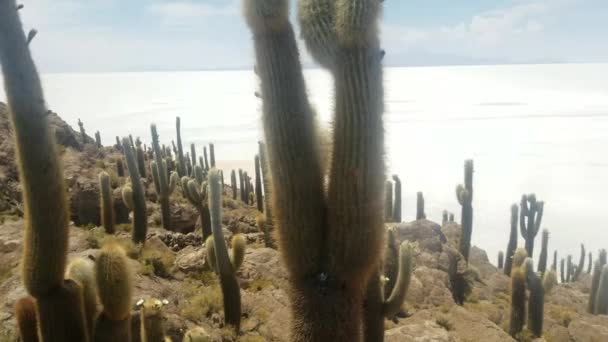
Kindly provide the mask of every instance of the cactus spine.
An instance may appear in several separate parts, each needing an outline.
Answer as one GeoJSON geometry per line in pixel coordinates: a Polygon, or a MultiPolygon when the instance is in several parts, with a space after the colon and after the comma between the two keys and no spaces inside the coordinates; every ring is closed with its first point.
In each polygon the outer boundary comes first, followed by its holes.
{"type": "Polygon", "coordinates": [[[130,191],[132,199],[133,223],[132,240],[135,243],[143,243],[147,236],[147,216],[145,196],[144,190],[142,185],[133,150],[129,143],[128,137],[123,137],[123,148],[128,167],[130,179],[131,179],[130,191]]]}
{"type": "Polygon", "coordinates": [[[517,248],[518,238],[517,230],[518,216],[518,207],[516,203],[511,206],[511,218],[510,233],[508,245],[506,251],[506,255],[504,271],[504,275],[510,276],[512,271],[513,259],[515,252],[517,248]]]}
{"type": "MultiPolygon", "coordinates": [[[[183,149],[181,135],[181,120],[179,116],[176,119],[176,124],[177,146],[176,150],[177,154],[177,160],[178,164],[177,166],[177,170],[179,177],[187,176],[186,171],[185,159],[183,149]]],[[[156,158],[161,158],[160,151],[160,147],[158,150],[153,146],[156,155],[158,151],[158,157],[156,158]]],[[[155,144],[154,141],[156,135],[157,140],[159,135],[155,134],[156,129],[154,127],[153,138],[153,144],[155,144]]],[[[157,165],[161,165],[157,159],[155,158],[157,165]]]]}
{"type": "Polygon", "coordinates": [[[601,272],[599,284],[596,296],[597,296],[595,306],[595,313],[599,315],[608,315],[608,265],[604,265],[601,272]]]}
{"type": "Polygon", "coordinates": [[[240,326],[241,306],[240,289],[236,277],[236,268],[242,260],[244,253],[244,240],[236,245],[233,245],[233,257],[231,261],[230,259],[223,235],[221,221],[222,202],[218,171],[212,167],[209,173],[209,205],[210,211],[214,245],[215,263],[220,280],[223,296],[225,320],[227,324],[232,325],[238,333],[240,326]]]}
{"type": "Polygon", "coordinates": [[[260,159],[259,155],[256,155],[254,159],[255,171],[255,188],[256,202],[258,211],[263,212],[264,210],[264,206],[262,190],[261,170],[260,167],[260,159]]]}
{"type": "Polygon", "coordinates": [[[549,231],[546,229],[544,229],[542,234],[541,245],[541,250],[539,258],[538,268],[538,272],[542,274],[544,274],[546,270],[547,265],[548,251],[548,247],[549,231]]]}
{"type": "Polygon", "coordinates": [[[10,116],[15,137],[16,152],[25,211],[25,231],[23,240],[22,271],[23,283],[28,293],[37,300],[39,337],[45,342],[66,341],[88,341],[82,305],[81,290],[73,281],[64,281],[64,274],[67,256],[69,215],[63,174],[57,153],[55,140],[48,124],[48,114],[38,73],[28,47],[28,42],[19,17],[17,3],[13,0],[0,1],[0,61],[10,116]]]}
{"type": "Polygon", "coordinates": [[[464,257],[467,262],[468,262],[471,245],[471,241],[473,220],[473,209],[472,205],[473,193],[473,175],[474,169],[473,164],[473,160],[466,160],[464,166],[464,185],[458,185],[456,193],[458,201],[462,207],[461,216],[461,227],[462,231],[460,236],[459,251],[464,257]]]}
{"type": "Polygon", "coordinates": [[[396,223],[401,223],[402,219],[402,192],[401,194],[402,188],[401,181],[398,175],[394,175],[392,176],[394,183],[394,198],[392,214],[393,214],[392,221],[396,223]]]}
{"type": "Polygon", "coordinates": [[[417,195],[417,205],[416,220],[426,219],[425,208],[425,203],[424,199],[423,194],[422,192],[418,192],[417,195]]]}
{"type": "Polygon", "coordinates": [[[131,275],[126,254],[123,248],[116,243],[109,243],[103,246],[95,262],[95,270],[99,299],[103,306],[103,311],[97,318],[95,326],[94,341],[105,342],[130,342],[131,338],[131,308],[132,286],[131,275]]]}
{"type": "Polygon", "coordinates": [[[384,208],[385,222],[390,222],[392,221],[393,213],[392,214],[393,208],[393,186],[392,182],[387,180],[385,183],[385,197],[384,208]]]}
{"type": "Polygon", "coordinates": [[[376,273],[381,257],[384,235],[382,208],[384,177],[383,145],[384,141],[382,114],[383,98],[381,56],[377,31],[377,19],[381,2],[365,0],[337,0],[322,13],[315,11],[319,4],[317,0],[300,1],[300,21],[307,46],[321,49],[314,57],[324,56],[324,51],[335,49],[338,53],[328,55],[329,62],[321,64],[330,68],[335,84],[335,112],[332,155],[328,175],[323,175],[312,111],[307,98],[294,33],[288,20],[288,1],[255,0],[245,2],[245,18],[253,34],[257,64],[256,69],[261,81],[261,94],[263,102],[263,122],[273,189],[273,207],[279,234],[279,246],[289,273],[292,287],[291,299],[294,322],[292,329],[292,341],[362,341],[362,305],[368,280],[376,273]],[[325,44],[315,45],[316,37],[330,37],[325,44]],[[327,179],[327,194],[323,188],[327,179]],[[307,6],[313,10],[304,11],[307,6]]]}
{"type": "Polygon", "coordinates": [[[575,282],[579,279],[581,273],[583,272],[585,263],[586,253],[585,248],[583,244],[581,244],[581,252],[578,265],[575,272],[574,273],[572,281],[575,282]]]}
{"type": "Polygon", "coordinates": [[[590,292],[587,310],[590,314],[596,314],[596,309],[595,305],[599,286],[601,275],[602,267],[599,260],[594,263],[593,274],[591,284],[590,292]]]}
{"type": "Polygon", "coordinates": [[[14,310],[20,337],[22,342],[38,342],[39,340],[37,332],[36,302],[34,298],[29,295],[18,300],[15,304],[14,310]]]}
{"type": "Polygon", "coordinates": [[[498,255],[497,266],[499,269],[503,269],[504,265],[504,255],[503,251],[499,251],[498,255]]]}
{"type": "Polygon", "coordinates": [[[110,178],[107,173],[102,171],[99,175],[99,181],[101,200],[100,199],[101,216],[101,220],[106,234],[113,234],[115,230],[114,227],[114,218],[113,199],[113,195],[110,183],[110,178]]]}
{"type": "Polygon", "coordinates": [[[537,200],[534,194],[523,195],[521,200],[520,223],[520,232],[525,241],[525,247],[529,256],[533,256],[534,245],[534,241],[540,229],[544,208],[544,202],[537,200]]]}
{"type": "Polygon", "coordinates": [[[264,224],[265,246],[269,248],[275,248],[276,246],[273,236],[274,226],[271,203],[271,186],[270,175],[268,170],[268,166],[266,158],[266,148],[264,142],[258,142],[259,148],[260,166],[262,174],[263,181],[264,203],[264,211],[265,217],[264,224]]]}
{"type": "MultiPolygon", "coordinates": [[[[162,157],[156,125],[152,124],[151,129],[152,139],[154,152],[154,161],[151,165],[154,182],[161,206],[161,216],[163,228],[167,229],[171,229],[171,215],[169,199],[177,184],[179,177],[177,173],[173,173],[169,176],[166,162],[162,157]]],[[[176,124],[178,132],[178,141],[179,161],[178,170],[182,169],[182,172],[178,171],[179,174],[185,173],[184,168],[185,167],[184,160],[181,148],[181,140],[179,128],[179,118],[178,116],[176,124]]]]}

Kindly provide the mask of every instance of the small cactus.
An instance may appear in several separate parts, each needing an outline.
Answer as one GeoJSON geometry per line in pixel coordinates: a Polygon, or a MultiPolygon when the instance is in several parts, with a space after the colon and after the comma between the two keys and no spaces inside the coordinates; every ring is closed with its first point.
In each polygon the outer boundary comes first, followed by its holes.
{"type": "Polygon", "coordinates": [[[425,204],[423,194],[422,192],[418,192],[417,195],[417,200],[416,205],[417,203],[416,209],[417,207],[416,216],[416,220],[419,220],[426,219],[425,208],[425,204]]]}
{"type": "MultiPolygon", "coordinates": [[[[196,209],[199,213],[201,223],[203,239],[207,239],[212,234],[211,229],[211,222],[208,201],[208,197],[207,186],[205,182],[200,182],[196,179],[191,179],[187,177],[182,177],[181,184],[182,191],[187,199],[196,209]]],[[[199,168],[202,173],[202,169],[198,164],[195,168],[195,174],[199,174],[199,168]]]]}
{"type": "Polygon", "coordinates": [[[201,327],[196,327],[187,331],[183,338],[182,342],[209,342],[213,341],[211,336],[206,330],[201,327]]]}
{"type": "Polygon", "coordinates": [[[101,220],[106,234],[112,234],[115,232],[114,225],[114,216],[113,197],[113,193],[111,187],[111,183],[109,175],[105,172],[102,171],[99,175],[100,197],[101,220]]]}
{"type": "Polygon", "coordinates": [[[222,204],[218,170],[212,168],[209,173],[209,206],[210,210],[214,245],[215,262],[219,276],[223,295],[225,320],[227,324],[232,325],[238,333],[240,328],[241,308],[240,289],[235,275],[236,267],[240,266],[244,252],[244,240],[238,239],[233,239],[233,249],[232,258],[229,257],[222,230],[221,220],[222,204]]]}
{"type": "Polygon", "coordinates": [[[549,231],[546,229],[544,229],[542,234],[541,245],[541,252],[539,257],[538,270],[541,274],[544,274],[546,270],[547,264],[548,253],[548,249],[549,231]]]}
{"type": "Polygon", "coordinates": [[[87,143],[87,139],[86,131],[85,131],[83,122],[79,119],[78,120],[78,124],[80,132],[81,142],[83,145],[87,143]]]}
{"type": "Polygon", "coordinates": [[[392,178],[394,182],[394,197],[392,215],[393,213],[392,222],[401,223],[402,219],[402,192],[401,194],[402,188],[401,181],[398,175],[393,175],[392,178]]]}
{"type": "Polygon", "coordinates": [[[517,248],[518,238],[517,226],[518,222],[518,207],[516,203],[511,206],[511,211],[510,232],[508,245],[506,251],[506,257],[504,271],[504,275],[510,276],[512,271],[513,259],[515,252],[517,248]]]}
{"type": "Polygon", "coordinates": [[[574,272],[572,281],[575,282],[579,279],[581,273],[583,272],[585,263],[586,255],[586,253],[585,248],[583,244],[581,244],[581,252],[578,265],[575,272],[574,272]]]}
{"type": "MultiPolygon", "coordinates": [[[[143,243],[147,236],[147,214],[145,196],[133,150],[127,137],[123,137],[123,149],[128,166],[131,183],[129,187],[131,191],[133,218],[132,241],[136,243],[143,243]]],[[[123,201],[125,198],[123,195],[123,201]]]]}
{"type": "Polygon", "coordinates": [[[123,161],[121,157],[120,157],[116,159],[116,165],[117,173],[118,177],[124,177],[125,175],[123,161]]]}
{"type": "Polygon", "coordinates": [[[123,248],[115,242],[104,244],[95,262],[95,270],[98,292],[100,301],[103,306],[102,312],[97,319],[94,329],[94,341],[115,341],[126,342],[131,340],[131,316],[132,278],[126,254],[123,248]]]}
{"type": "Polygon", "coordinates": [[[521,200],[520,221],[520,232],[525,241],[526,251],[532,257],[534,248],[534,241],[540,229],[544,208],[544,202],[537,200],[534,194],[523,195],[521,200]]]}
{"type": "Polygon", "coordinates": [[[549,270],[544,274],[543,281],[543,286],[545,293],[546,294],[550,293],[553,288],[558,285],[557,273],[553,270],[549,270]]]}
{"type": "Polygon", "coordinates": [[[126,184],[122,189],[121,194],[123,203],[127,208],[130,211],[132,211],[134,206],[133,199],[133,191],[131,185],[132,184],[126,184]]]}

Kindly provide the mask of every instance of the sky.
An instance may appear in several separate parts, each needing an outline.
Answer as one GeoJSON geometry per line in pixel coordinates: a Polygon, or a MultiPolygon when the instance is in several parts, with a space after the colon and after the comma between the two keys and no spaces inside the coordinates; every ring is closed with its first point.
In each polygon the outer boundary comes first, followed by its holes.
{"type": "MultiPolygon", "coordinates": [[[[251,35],[242,18],[240,0],[21,0],[26,7],[20,11],[26,30],[34,28],[39,31],[31,46],[39,68],[45,72],[167,71],[252,68],[253,62],[251,35]]],[[[571,63],[608,62],[608,45],[605,38],[608,34],[608,0],[385,0],[381,26],[382,47],[386,51],[385,64],[392,66],[461,65],[531,63],[571,63]]],[[[314,63],[305,52],[303,56],[305,65],[314,67],[314,63]]],[[[293,19],[295,7],[293,0],[291,8],[293,19]]]]}

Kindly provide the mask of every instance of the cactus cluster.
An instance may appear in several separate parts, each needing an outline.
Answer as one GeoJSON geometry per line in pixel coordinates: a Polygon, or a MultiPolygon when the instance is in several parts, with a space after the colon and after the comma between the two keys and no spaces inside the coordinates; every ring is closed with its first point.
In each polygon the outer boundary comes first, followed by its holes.
{"type": "Polygon", "coordinates": [[[520,206],[520,232],[525,241],[525,247],[528,255],[532,256],[534,248],[534,241],[540,229],[544,208],[544,201],[537,201],[536,197],[533,193],[528,195],[522,195],[520,206]]]}
{"type": "Polygon", "coordinates": [[[606,249],[601,249],[598,258],[594,264],[588,306],[588,312],[592,314],[599,314],[608,315],[608,266],[606,258],[606,249]]]}
{"type": "Polygon", "coordinates": [[[474,169],[473,164],[473,160],[466,160],[464,166],[464,185],[459,184],[456,189],[456,196],[458,201],[462,208],[461,215],[461,227],[462,231],[460,236],[459,247],[459,251],[468,263],[471,245],[471,241],[473,221],[473,209],[472,205],[473,195],[473,175],[474,169]]]}
{"type": "MultiPolygon", "coordinates": [[[[178,174],[181,171],[169,173],[166,160],[163,158],[159,142],[159,138],[155,124],[151,124],[151,131],[154,153],[154,161],[150,163],[151,170],[155,188],[157,194],[161,205],[161,217],[163,228],[167,229],[171,229],[171,220],[170,197],[177,185],[179,178],[178,174]]],[[[178,116],[176,125],[178,129],[178,151],[180,151],[180,156],[178,160],[178,170],[182,170],[185,174],[185,163],[181,155],[181,138],[179,134],[179,118],[178,116]]]]}
{"type": "Polygon", "coordinates": [[[511,276],[511,300],[509,334],[515,338],[520,338],[525,324],[533,337],[541,337],[543,332],[544,312],[544,300],[545,292],[551,289],[554,285],[551,278],[546,280],[534,271],[533,260],[527,257],[527,252],[522,249],[518,249],[515,255],[518,260],[514,260],[511,276]],[[529,292],[527,307],[527,325],[526,322],[526,291],[529,292]],[[547,286],[550,289],[546,290],[547,286]]]}
{"type": "Polygon", "coordinates": [[[133,213],[133,219],[132,240],[136,243],[142,243],[146,240],[147,234],[147,215],[145,193],[141,181],[134,152],[129,142],[129,138],[125,137],[123,139],[123,150],[127,162],[130,179],[131,180],[130,185],[123,187],[123,200],[125,204],[133,213]]]}
{"type": "Polygon", "coordinates": [[[211,219],[209,210],[208,199],[209,195],[207,189],[207,183],[206,181],[207,177],[199,164],[194,167],[194,179],[185,176],[181,178],[181,186],[182,192],[186,198],[196,209],[198,211],[201,223],[203,239],[207,239],[212,234],[211,227],[211,219]]]}

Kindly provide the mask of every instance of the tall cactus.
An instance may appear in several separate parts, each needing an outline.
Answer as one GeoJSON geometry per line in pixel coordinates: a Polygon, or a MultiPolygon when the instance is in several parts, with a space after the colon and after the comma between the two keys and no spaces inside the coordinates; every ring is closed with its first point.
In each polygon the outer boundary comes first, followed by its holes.
{"type": "Polygon", "coordinates": [[[560,261],[560,279],[561,283],[563,283],[567,282],[566,278],[565,269],[565,260],[562,258],[560,261]]]}
{"type": "Polygon", "coordinates": [[[599,315],[608,315],[608,265],[604,265],[601,272],[599,284],[597,291],[596,297],[595,308],[595,313],[599,315]]]}
{"type": "Polygon", "coordinates": [[[191,143],[190,147],[191,153],[191,155],[190,153],[191,159],[192,167],[196,166],[197,160],[195,144],[193,143],[191,143]]]}
{"type": "Polygon", "coordinates": [[[588,263],[587,273],[590,274],[591,274],[593,266],[593,259],[592,252],[589,252],[588,257],[588,263]]]}
{"type": "Polygon", "coordinates": [[[145,154],[142,148],[142,144],[140,140],[138,138],[136,141],[136,146],[135,150],[137,162],[138,170],[141,177],[142,178],[146,178],[147,176],[146,171],[145,158],[145,154]]]}
{"type": "Polygon", "coordinates": [[[237,198],[237,193],[238,189],[237,186],[236,175],[235,170],[232,170],[231,173],[231,187],[233,196],[233,200],[236,200],[237,198]]]}
{"type": "Polygon", "coordinates": [[[264,143],[261,140],[258,144],[258,147],[260,159],[260,164],[262,175],[263,181],[264,203],[264,212],[265,218],[264,223],[265,245],[269,248],[275,248],[276,246],[273,236],[274,226],[274,218],[272,213],[271,200],[272,193],[271,188],[270,174],[268,168],[266,156],[266,148],[264,143]]]}
{"type": "Polygon", "coordinates": [[[548,247],[549,231],[546,229],[544,229],[542,234],[541,245],[541,252],[539,257],[538,270],[541,274],[544,274],[546,270],[547,265],[548,251],[548,247]]]}
{"type": "Polygon", "coordinates": [[[100,200],[101,220],[106,234],[113,234],[115,230],[114,227],[114,216],[113,197],[113,193],[111,187],[110,177],[107,173],[102,171],[99,175],[100,196],[100,200]]]}
{"type": "Polygon", "coordinates": [[[572,280],[573,273],[572,266],[573,268],[572,260],[572,256],[570,255],[567,256],[566,267],[566,282],[571,282],[572,280]]]}
{"type": "Polygon", "coordinates": [[[537,200],[534,194],[523,195],[521,200],[520,221],[520,232],[525,241],[525,247],[528,255],[532,256],[534,248],[534,241],[540,229],[544,208],[544,202],[537,200]]]}
{"type": "Polygon", "coordinates": [[[385,183],[385,195],[384,210],[385,222],[392,222],[393,212],[392,214],[393,208],[393,185],[391,181],[387,180],[385,183]]]}
{"type": "Polygon", "coordinates": [[[246,193],[245,187],[245,183],[243,171],[244,170],[240,169],[238,170],[239,176],[239,190],[240,198],[242,202],[246,202],[246,197],[245,193],[246,193]]]}
{"type": "Polygon", "coordinates": [[[20,299],[15,303],[14,310],[17,322],[17,325],[22,342],[38,342],[39,338],[37,332],[36,302],[34,298],[30,296],[27,296],[20,299]]]}
{"type": "Polygon", "coordinates": [[[209,171],[210,168],[208,159],[207,148],[208,147],[204,146],[203,154],[204,158],[204,169],[207,171],[209,171]]]}
{"type": "Polygon", "coordinates": [[[262,188],[261,172],[260,163],[260,159],[259,155],[256,155],[254,159],[255,173],[255,188],[256,202],[258,211],[263,212],[264,210],[264,206],[262,188]]]}
{"type": "Polygon", "coordinates": [[[526,273],[524,267],[516,267],[512,269],[511,278],[511,289],[510,312],[510,317],[509,334],[515,338],[520,334],[524,327],[526,315],[526,273]]]}
{"type": "MultiPolygon", "coordinates": [[[[99,298],[103,308],[102,312],[97,318],[94,330],[94,341],[105,342],[131,342],[131,306],[133,286],[132,281],[132,277],[126,254],[123,248],[115,242],[104,244],[95,262],[95,271],[99,298]]],[[[125,147],[130,146],[125,143],[125,147]]]]}
{"type": "MultiPolygon", "coordinates": [[[[212,234],[211,227],[211,220],[208,203],[208,199],[207,186],[203,179],[191,179],[185,176],[181,180],[181,185],[182,191],[187,199],[198,211],[201,223],[203,239],[207,239],[212,234]]],[[[199,174],[199,169],[203,170],[198,164],[195,168],[195,174],[199,174]]]]}
{"type": "Polygon", "coordinates": [[[246,21],[252,30],[263,103],[263,122],[273,186],[273,199],[281,250],[290,276],[292,288],[291,297],[294,320],[292,331],[292,341],[360,341],[362,337],[362,305],[368,279],[374,274],[379,263],[384,234],[382,208],[384,176],[382,115],[383,101],[381,55],[377,33],[377,19],[381,3],[376,0],[338,0],[324,12],[316,11],[325,1],[301,0],[299,12],[303,35],[309,48],[320,48],[312,54],[317,58],[334,49],[339,53],[328,55],[325,66],[330,68],[335,84],[335,112],[332,160],[328,177],[323,176],[313,116],[307,97],[294,34],[288,19],[288,0],[254,0],[244,2],[246,21]],[[318,41],[316,37],[327,37],[331,39],[318,41]],[[327,195],[323,189],[327,178],[327,195]]]}
{"type": "MultiPolygon", "coordinates": [[[[156,192],[157,192],[161,206],[161,217],[163,228],[167,229],[171,229],[171,215],[169,199],[176,186],[179,179],[178,173],[173,173],[169,176],[166,162],[162,157],[156,125],[152,123],[151,130],[154,153],[154,162],[151,163],[152,174],[156,192]]],[[[178,149],[180,152],[179,160],[181,165],[177,165],[184,173],[185,162],[181,150],[181,138],[179,134],[179,118],[178,116],[176,125],[178,129],[178,149]]]]}
{"type": "MultiPolygon", "coordinates": [[[[209,205],[211,216],[211,221],[213,236],[215,256],[215,263],[220,280],[223,295],[225,319],[226,323],[233,326],[238,333],[240,326],[241,306],[240,289],[236,277],[236,268],[232,265],[239,265],[238,259],[233,257],[233,263],[231,263],[222,230],[221,218],[222,210],[222,192],[220,185],[219,172],[213,167],[209,173],[208,185],[209,197],[209,205]]],[[[233,248],[233,255],[238,256],[238,254],[244,255],[244,246],[233,248]]]]}
{"type": "Polygon", "coordinates": [[[466,160],[464,166],[464,185],[459,185],[457,188],[456,193],[458,201],[462,207],[461,216],[461,227],[462,231],[460,237],[459,246],[459,250],[467,262],[468,262],[471,245],[471,241],[473,220],[473,209],[472,205],[473,193],[473,175],[474,169],[473,164],[473,160],[466,160]]]}
{"type": "Polygon", "coordinates": [[[141,304],[140,317],[140,330],[141,342],[162,342],[167,341],[165,338],[165,332],[163,312],[163,307],[165,304],[161,300],[154,298],[148,298],[141,304]]]}
{"type": "Polygon", "coordinates": [[[28,41],[19,17],[17,3],[13,0],[1,0],[0,5],[0,61],[8,105],[14,134],[23,200],[25,211],[25,217],[22,262],[21,260],[23,283],[28,293],[36,299],[38,313],[37,318],[40,339],[45,342],[66,341],[88,341],[82,299],[82,289],[74,281],[64,280],[69,236],[68,232],[69,216],[63,174],[56,149],[56,143],[48,122],[48,114],[39,77],[28,47],[28,41]]]}
{"type": "Polygon", "coordinates": [[[607,250],[605,249],[601,249],[599,252],[599,256],[598,258],[601,266],[606,265],[607,263],[607,250]]]}
{"type": "Polygon", "coordinates": [[[97,148],[102,148],[103,146],[102,147],[100,132],[98,131],[96,131],[95,135],[95,139],[97,148]]]}
{"type": "Polygon", "coordinates": [[[587,310],[591,314],[595,314],[596,310],[595,305],[599,286],[601,275],[602,267],[598,259],[594,264],[592,280],[591,281],[591,285],[587,310]]]}
{"type": "Polygon", "coordinates": [[[557,258],[558,260],[557,254],[557,250],[554,250],[552,266],[551,268],[553,271],[557,271],[557,258]]]}
{"type": "Polygon", "coordinates": [[[403,242],[399,248],[398,263],[398,269],[395,273],[396,278],[394,284],[390,293],[384,293],[380,273],[371,277],[368,286],[364,306],[365,324],[364,341],[382,341],[384,334],[384,322],[385,318],[392,319],[398,314],[405,299],[408,290],[412,272],[412,248],[408,242],[403,242]]]}
{"type": "Polygon", "coordinates": [[[531,268],[532,260],[528,259],[530,262],[530,268],[527,272],[527,283],[530,293],[528,301],[528,322],[527,327],[534,337],[542,337],[544,314],[544,295],[545,293],[542,280],[531,268]]]}
{"type": "Polygon", "coordinates": [[[212,168],[216,167],[215,158],[214,144],[212,143],[210,143],[209,146],[209,154],[210,168],[212,168]]]}
{"type": "Polygon", "coordinates": [[[133,212],[133,218],[132,241],[136,243],[143,243],[147,236],[147,214],[145,196],[133,150],[130,145],[128,137],[123,137],[123,149],[127,162],[131,184],[130,186],[132,199],[132,208],[130,208],[133,212]]]}
{"type": "Polygon", "coordinates": [[[517,226],[518,222],[518,207],[516,203],[511,206],[511,218],[510,233],[508,245],[506,251],[506,255],[504,271],[504,275],[510,276],[512,271],[513,259],[515,252],[517,248],[518,238],[517,226]]]}
{"type": "Polygon", "coordinates": [[[503,269],[504,265],[504,253],[503,251],[499,251],[498,256],[497,262],[497,266],[499,269],[503,269]]]}
{"type": "Polygon", "coordinates": [[[583,244],[581,244],[581,252],[578,265],[574,274],[573,277],[572,281],[575,282],[579,279],[581,273],[583,272],[585,263],[586,253],[585,248],[583,244]]]}
{"type": "Polygon", "coordinates": [[[392,215],[392,222],[401,223],[402,219],[402,188],[401,181],[398,175],[394,174],[392,178],[394,182],[394,197],[392,215]]]}
{"type": "Polygon", "coordinates": [[[416,211],[416,220],[426,219],[425,208],[425,204],[424,197],[422,192],[418,192],[417,194],[416,211]]]}
{"type": "MultiPolygon", "coordinates": [[[[177,153],[177,163],[178,161],[177,168],[178,176],[180,177],[187,176],[186,171],[186,167],[185,160],[182,143],[181,134],[181,120],[179,116],[176,119],[176,125],[177,147],[176,149],[177,153]]],[[[158,158],[161,158],[160,151],[160,146],[158,150],[154,146],[154,136],[158,137],[158,135],[153,132],[153,147],[155,151],[155,155],[158,151],[158,158]]],[[[157,164],[160,165],[158,160],[156,160],[157,164]]],[[[153,130],[156,131],[156,129],[153,130]]]]}

